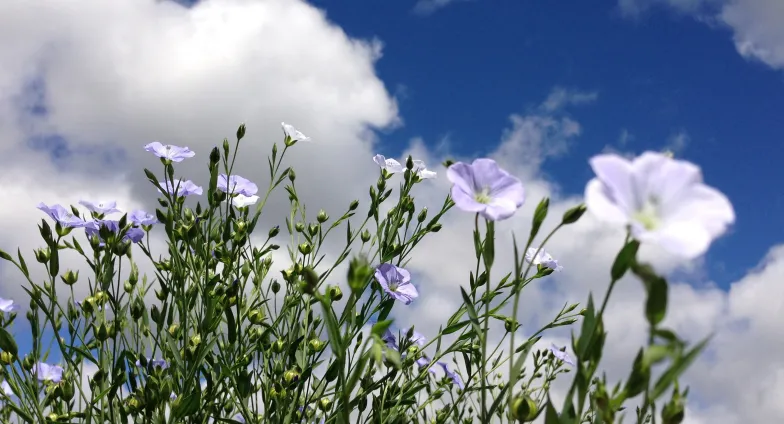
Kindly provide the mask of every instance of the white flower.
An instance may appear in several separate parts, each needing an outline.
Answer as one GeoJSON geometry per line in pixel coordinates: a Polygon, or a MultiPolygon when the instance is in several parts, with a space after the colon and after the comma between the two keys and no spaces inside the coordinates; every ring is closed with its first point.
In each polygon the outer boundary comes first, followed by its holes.
{"type": "Polygon", "coordinates": [[[291,125],[282,122],[281,124],[284,132],[287,138],[291,138],[293,142],[294,141],[311,141],[311,138],[306,136],[291,125]]]}
{"type": "Polygon", "coordinates": [[[239,194],[234,197],[226,200],[231,202],[232,205],[238,208],[246,207],[254,204],[259,200],[259,195],[246,196],[239,194]]]}
{"type": "Polygon", "coordinates": [[[413,160],[413,167],[412,171],[422,179],[429,179],[436,178],[437,174],[436,172],[427,169],[425,163],[421,160],[413,160]]]}
{"type": "Polygon", "coordinates": [[[3,312],[8,313],[13,312],[19,309],[19,305],[14,302],[13,300],[9,299],[0,298],[0,312],[3,312]]]}
{"type": "Polygon", "coordinates": [[[564,268],[562,266],[558,265],[558,261],[556,260],[548,253],[544,249],[540,249],[532,247],[527,250],[525,256],[526,261],[534,265],[541,265],[544,267],[549,268],[555,271],[560,271],[564,268]]]}
{"type": "Polygon", "coordinates": [[[629,226],[632,237],[641,242],[652,242],[677,255],[690,259],[704,254],[713,240],[723,234],[728,226],[734,222],[735,216],[731,203],[721,192],[703,184],[700,168],[689,162],[673,159],[662,153],[647,152],[631,161],[614,154],[597,155],[589,161],[597,177],[587,184],[585,194],[587,208],[600,219],[609,222],[629,226]]]}
{"type": "Polygon", "coordinates": [[[403,172],[404,168],[397,160],[393,159],[388,159],[382,155],[378,154],[373,157],[374,162],[380,167],[390,173],[394,173],[403,172]]]}

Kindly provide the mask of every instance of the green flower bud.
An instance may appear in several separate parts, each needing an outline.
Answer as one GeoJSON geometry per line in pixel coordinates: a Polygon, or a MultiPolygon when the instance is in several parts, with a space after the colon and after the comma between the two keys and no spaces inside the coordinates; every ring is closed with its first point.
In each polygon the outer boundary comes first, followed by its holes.
{"type": "Polygon", "coordinates": [[[336,286],[333,286],[329,288],[329,297],[334,301],[339,301],[343,298],[343,294],[340,288],[336,286]]]}
{"type": "Polygon", "coordinates": [[[296,178],[296,174],[293,168],[289,168],[289,170],[288,177],[291,182],[294,182],[296,178]]]}
{"type": "Polygon", "coordinates": [[[244,123],[238,127],[236,134],[237,140],[240,141],[244,136],[246,131],[246,127],[244,123]]]}
{"type": "Polygon", "coordinates": [[[322,209],[318,212],[317,219],[318,223],[322,223],[326,222],[329,218],[329,217],[326,212],[322,209]]]}
{"type": "Polygon", "coordinates": [[[369,264],[366,258],[362,257],[354,257],[349,264],[348,279],[349,286],[355,294],[359,294],[363,290],[374,274],[374,270],[369,264]]]}
{"type": "Polygon", "coordinates": [[[428,230],[431,232],[436,233],[440,231],[442,227],[443,226],[439,223],[435,223],[435,224],[431,226],[428,230]]]}
{"type": "Polygon", "coordinates": [[[132,293],[133,289],[133,285],[128,281],[125,281],[123,285],[123,286],[125,293],[129,294],[132,293]]]}
{"type": "Polygon", "coordinates": [[[313,352],[318,352],[322,351],[326,346],[326,343],[318,339],[311,339],[308,343],[309,349],[313,352]]]}
{"type": "Polygon", "coordinates": [[[93,327],[93,331],[97,339],[102,342],[106,341],[108,339],[109,333],[108,329],[105,323],[101,323],[101,325],[96,329],[94,325],[93,327]]]}
{"type": "Polygon", "coordinates": [[[246,278],[250,275],[251,271],[251,270],[250,266],[248,262],[245,262],[241,268],[241,275],[245,278],[246,278]]]}
{"type": "Polygon", "coordinates": [[[349,211],[354,211],[358,206],[358,202],[357,200],[353,200],[350,204],[349,209],[349,211]]]}
{"type": "Polygon", "coordinates": [[[217,164],[220,160],[220,153],[218,148],[214,147],[211,151],[210,156],[209,154],[209,159],[212,164],[217,164]]]}
{"type": "Polygon", "coordinates": [[[46,264],[49,260],[50,255],[49,250],[48,248],[42,248],[44,249],[39,249],[35,250],[35,255],[36,259],[39,263],[46,264]]]}
{"type": "Polygon", "coordinates": [[[317,234],[320,227],[319,225],[315,223],[311,223],[308,227],[308,231],[311,237],[315,236],[317,234]]]}
{"type": "Polygon", "coordinates": [[[277,280],[273,280],[271,284],[271,288],[273,293],[277,294],[279,292],[280,288],[280,284],[277,280]]]}
{"type": "Polygon", "coordinates": [[[14,355],[9,352],[3,351],[0,355],[0,363],[4,364],[9,365],[13,364],[14,360],[14,355]]]}
{"type": "Polygon", "coordinates": [[[426,220],[428,210],[427,207],[423,207],[423,208],[420,212],[417,217],[418,222],[421,223],[426,220]]]}
{"type": "Polygon", "coordinates": [[[520,423],[532,421],[537,415],[538,409],[536,403],[532,399],[527,396],[522,396],[513,400],[512,407],[510,411],[512,418],[517,420],[520,423]]]}
{"type": "Polygon", "coordinates": [[[249,312],[248,317],[249,320],[252,324],[259,325],[263,323],[265,317],[264,310],[260,308],[259,309],[255,309],[249,312]]]}
{"type": "Polygon", "coordinates": [[[406,166],[407,170],[412,170],[414,165],[413,163],[413,159],[411,155],[409,155],[406,160],[406,166]]]}
{"type": "Polygon", "coordinates": [[[78,276],[78,271],[75,272],[71,270],[67,270],[64,275],[59,276],[61,279],[66,285],[71,286],[77,282],[78,280],[79,274],[78,276]]]}
{"type": "Polygon", "coordinates": [[[319,400],[318,406],[320,410],[326,412],[330,410],[332,405],[332,401],[328,398],[323,398],[319,400]]]}
{"type": "Polygon", "coordinates": [[[361,234],[360,236],[363,243],[367,243],[370,240],[371,236],[369,230],[365,229],[361,234]]]}
{"type": "Polygon", "coordinates": [[[275,226],[269,230],[268,237],[270,238],[274,238],[279,232],[279,226],[275,226]]]}
{"type": "Polygon", "coordinates": [[[563,216],[562,220],[562,224],[566,225],[571,224],[576,222],[580,219],[587,209],[585,205],[581,204],[566,211],[563,216]]]}
{"type": "Polygon", "coordinates": [[[301,233],[304,231],[305,227],[304,223],[300,222],[298,222],[295,224],[295,228],[296,232],[301,233]]]}
{"type": "Polygon", "coordinates": [[[294,384],[298,382],[300,377],[300,373],[298,371],[294,370],[289,370],[284,373],[284,381],[289,384],[294,384]]]}
{"type": "Polygon", "coordinates": [[[279,339],[275,341],[272,346],[273,352],[278,353],[282,353],[284,350],[286,345],[284,340],[280,339],[279,339]]]}
{"type": "Polygon", "coordinates": [[[312,251],[312,247],[310,243],[306,242],[304,242],[298,246],[298,249],[301,254],[306,255],[310,254],[312,251]]]}

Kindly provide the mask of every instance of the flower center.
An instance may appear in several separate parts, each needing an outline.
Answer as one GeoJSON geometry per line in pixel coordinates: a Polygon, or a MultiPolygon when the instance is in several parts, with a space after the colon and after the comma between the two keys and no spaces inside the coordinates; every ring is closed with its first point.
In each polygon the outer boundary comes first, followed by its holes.
{"type": "Polygon", "coordinates": [[[171,150],[172,146],[170,145],[166,145],[165,148],[167,150],[171,150]]]}
{"type": "Polygon", "coordinates": [[[651,231],[657,228],[660,223],[660,218],[658,214],[659,199],[652,195],[643,205],[640,209],[635,212],[632,216],[634,220],[643,226],[646,230],[651,231]]]}
{"type": "Polygon", "coordinates": [[[475,194],[474,199],[478,202],[482,204],[487,204],[491,202],[490,192],[490,188],[486,186],[484,186],[481,192],[475,194]]]}
{"type": "Polygon", "coordinates": [[[399,283],[395,282],[390,282],[388,285],[390,291],[391,291],[395,292],[399,286],[399,283]]]}

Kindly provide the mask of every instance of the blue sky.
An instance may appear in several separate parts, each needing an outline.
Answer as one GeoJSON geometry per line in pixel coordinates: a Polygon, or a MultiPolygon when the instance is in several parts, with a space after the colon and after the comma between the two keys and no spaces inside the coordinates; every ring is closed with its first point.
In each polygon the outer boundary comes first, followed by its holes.
{"type": "Polygon", "coordinates": [[[508,0],[455,2],[425,17],[412,12],[412,2],[369,0],[317,0],[312,3],[321,8],[351,36],[366,38],[378,37],[385,45],[376,70],[391,90],[401,90],[400,111],[406,125],[380,137],[386,145],[403,149],[411,137],[421,136],[430,144],[448,135],[453,151],[474,156],[494,149],[511,113],[521,113],[541,102],[554,86],[598,92],[597,102],[568,110],[569,114],[582,125],[583,133],[571,143],[568,153],[547,162],[543,170],[567,192],[579,194],[592,174],[585,160],[608,145],[637,154],[647,149],[662,150],[669,138],[684,132],[690,139],[678,156],[701,165],[707,183],[722,190],[736,207],[737,221],[731,233],[713,245],[707,257],[708,277],[724,287],[756,266],[771,245],[781,242],[784,211],[784,191],[775,183],[784,177],[779,159],[784,152],[781,136],[784,131],[784,79],[781,72],[742,57],[735,49],[730,31],[705,24],[663,8],[655,8],[636,18],[623,17],[614,1],[565,0],[540,2],[508,0]],[[618,142],[624,129],[634,137],[621,147],[618,142]]]}

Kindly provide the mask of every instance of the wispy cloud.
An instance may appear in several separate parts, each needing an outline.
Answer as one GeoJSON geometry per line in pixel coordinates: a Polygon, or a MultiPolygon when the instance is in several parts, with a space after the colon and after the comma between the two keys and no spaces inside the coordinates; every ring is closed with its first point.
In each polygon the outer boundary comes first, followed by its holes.
{"type": "Polygon", "coordinates": [[[423,16],[429,15],[451,4],[458,2],[467,1],[471,0],[418,0],[413,9],[413,12],[418,15],[423,16]]]}
{"type": "Polygon", "coordinates": [[[591,103],[597,100],[598,96],[598,93],[594,91],[582,91],[560,87],[556,87],[551,92],[546,99],[540,106],[541,109],[547,112],[553,112],[570,105],[579,105],[591,103]]]}
{"type": "Polygon", "coordinates": [[[681,130],[668,137],[665,149],[670,151],[675,154],[679,154],[683,152],[690,143],[691,139],[688,133],[684,130],[681,130]]]}

